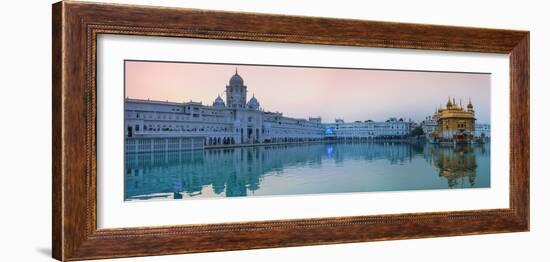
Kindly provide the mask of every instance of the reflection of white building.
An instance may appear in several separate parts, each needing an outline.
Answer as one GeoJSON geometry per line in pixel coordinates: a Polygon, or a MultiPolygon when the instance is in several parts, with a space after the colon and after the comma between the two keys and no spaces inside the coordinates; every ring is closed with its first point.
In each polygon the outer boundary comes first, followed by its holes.
{"type": "Polygon", "coordinates": [[[383,122],[377,122],[370,120],[365,121],[345,122],[341,119],[336,119],[335,123],[325,124],[325,130],[327,137],[341,138],[346,139],[365,139],[388,138],[402,138],[409,135],[411,128],[411,122],[395,118],[391,118],[383,122]]]}

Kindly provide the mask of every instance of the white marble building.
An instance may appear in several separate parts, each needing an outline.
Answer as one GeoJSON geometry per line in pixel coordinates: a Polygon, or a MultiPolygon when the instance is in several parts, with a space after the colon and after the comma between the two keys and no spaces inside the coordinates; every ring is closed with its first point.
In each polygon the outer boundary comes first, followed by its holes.
{"type": "Polygon", "coordinates": [[[401,119],[391,118],[382,122],[378,122],[370,120],[364,121],[346,122],[342,119],[336,119],[335,123],[325,124],[325,132],[327,137],[339,139],[389,139],[404,138],[408,136],[411,130],[412,122],[401,119]]]}
{"type": "Polygon", "coordinates": [[[204,137],[204,145],[245,144],[272,142],[288,142],[318,140],[324,138],[324,129],[320,118],[299,119],[285,116],[281,113],[263,111],[255,95],[247,101],[247,87],[239,73],[235,72],[226,88],[226,102],[218,95],[211,106],[192,101],[180,103],[176,102],[144,100],[127,98],[125,102],[125,114],[126,136],[132,138],[147,137],[151,138],[158,137],[204,137]]]}
{"type": "Polygon", "coordinates": [[[184,148],[197,148],[197,144],[204,146],[230,145],[234,144],[239,145],[261,143],[276,143],[310,141],[326,139],[400,139],[408,136],[413,126],[413,122],[395,118],[380,122],[369,120],[365,121],[345,122],[341,119],[337,119],[334,123],[322,123],[321,117],[311,117],[304,119],[286,116],[279,112],[271,112],[263,110],[259,101],[254,95],[247,101],[247,88],[242,77],[236,71],[225,88],[225,101],[219,94],[210,105],[206,105],[201,102],[180,102],[158,101],[126,98],[125,103],[125,120],[128,151],[156,151],[155,147],[179,149],[184,148]],[[143,141],[135,138],[157,139],[150,141],[143,141]]]}
{"type": "Polygon", "coordinates": [[[491,129],[490,124],[480,123],[476,123],[475,126],[474,136],[477,138],[486,137],[486,138],[490,138],[491,136],[490,131],[491,133],[491,129]]]}
{"type": "Polygon", "coordinates": [[[437,131],[438,123],[437,114],[435,114],[432,116],[425,117],[427,118],[421,122],[420,125],[423,131],[426,138],[428,138],[430,133],[436,132],[437,131]]]}

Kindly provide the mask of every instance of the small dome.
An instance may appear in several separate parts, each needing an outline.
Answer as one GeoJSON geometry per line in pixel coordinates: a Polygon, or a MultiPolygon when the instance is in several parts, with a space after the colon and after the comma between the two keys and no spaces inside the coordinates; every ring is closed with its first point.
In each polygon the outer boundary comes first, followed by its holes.
{"type": "Polygon", "coordinates": [[[230,84],[230,86],[240,86],[244,85],[244,81],[240,75],[238,73],[237,68],[235,72],[235,73],[231,78],[229,82],[230,84]]]}
{"type": "Polygon", "coordinates": [[[249,100],[247,104],[247,108],[251,109],[258,110],[260,106],[258,101],[257,100],[253,94],[253,97],[249,100]]]}
{"type": "Polygon", "coordinates": [[[224,107],[225,105],[224,100],[219,96],[221,95],[218,95],[213,104],[213,106],[219,106],[224,107]]]}

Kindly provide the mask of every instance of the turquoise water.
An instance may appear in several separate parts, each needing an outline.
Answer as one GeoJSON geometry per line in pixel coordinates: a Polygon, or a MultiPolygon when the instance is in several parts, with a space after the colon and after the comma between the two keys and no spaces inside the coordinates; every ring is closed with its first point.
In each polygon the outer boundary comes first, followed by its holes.
{"type": "Polygon", "coordinates": [[[390,143],[322,143],[264,146],[158,153],[126,154],[125,169],[125,200],[174,199],[193,199],[200,198],[339,193],[389,191],[437,189],[453,189],[490,187],[490,144],[449,147],[420,143],[390,143]]]}

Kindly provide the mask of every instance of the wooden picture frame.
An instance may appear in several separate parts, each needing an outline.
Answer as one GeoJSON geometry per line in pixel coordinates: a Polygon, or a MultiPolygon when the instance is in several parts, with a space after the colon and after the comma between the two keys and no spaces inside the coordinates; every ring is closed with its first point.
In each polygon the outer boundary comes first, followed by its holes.
{"type": "Polygon", "coordinates": [[[62,261],[216,251],[402,239],[528,231],[529,227],[529,32],[492,29],[305,17],[196,10],[190,9],[104,4],[66,1],[53,4],[52,89],[52,145],[53,163],[52,200],[53,208],[52,235],[53,257],[62,261]],[[372,47],[492,53],[508,54],[510,59],[510,207],[505,209],[364,216],[287,220],[256,222],[111,229],[98,229],[96,223],[97,194],[96,177],[96,44],[99,34],[110,34],[179,37],[372,47]]]}

